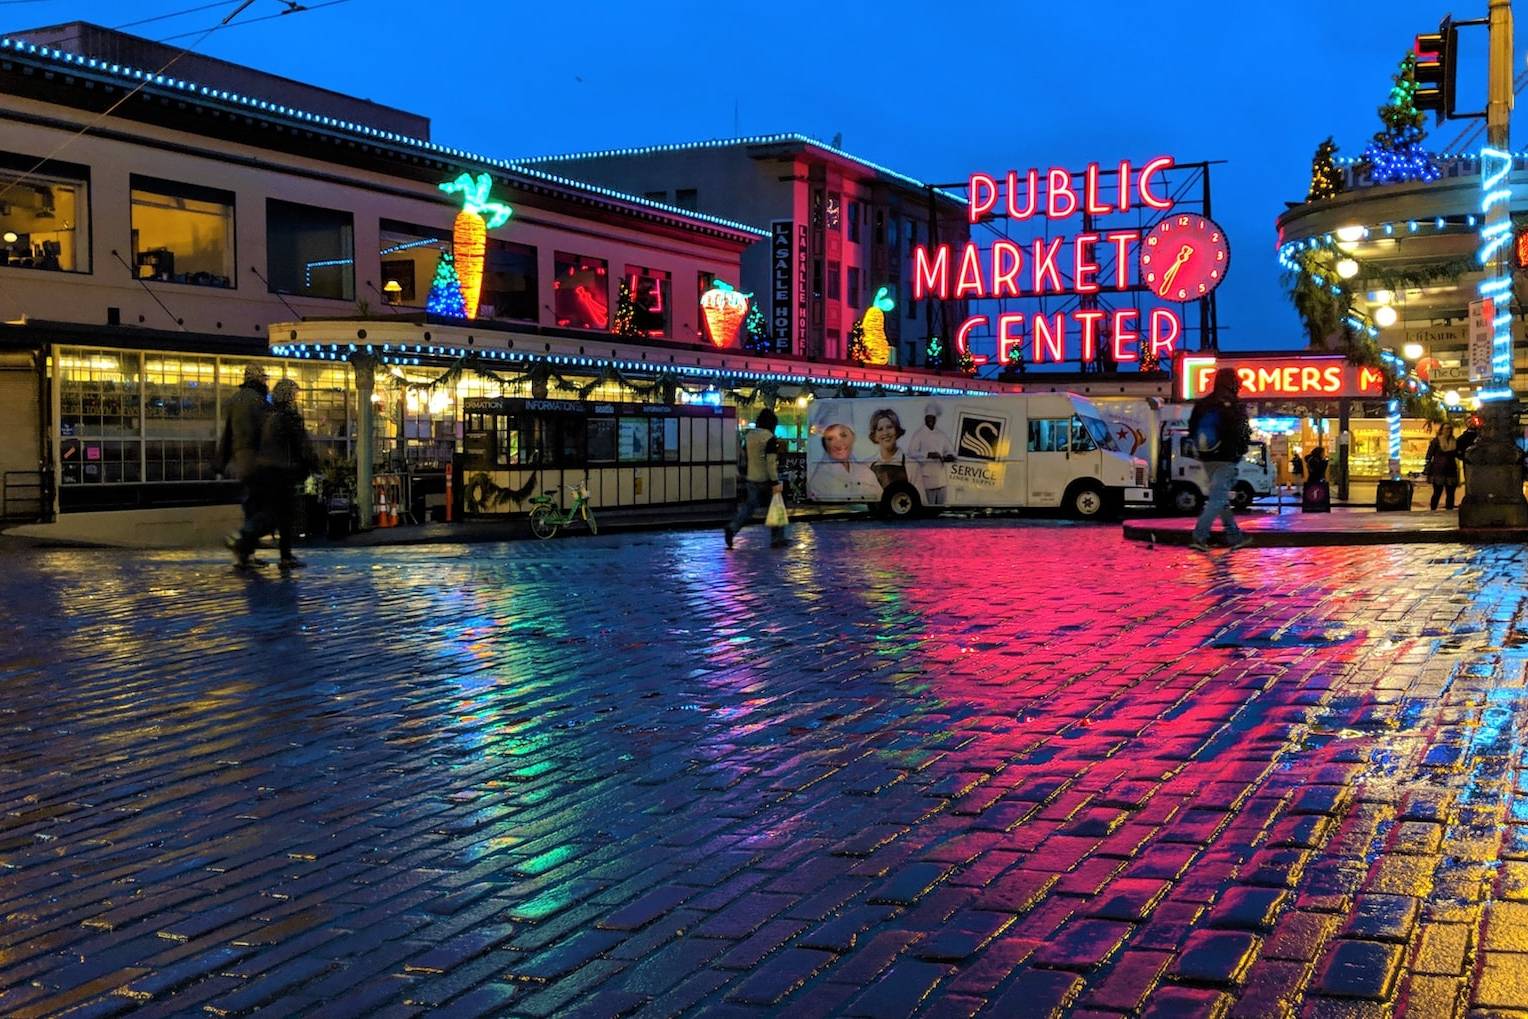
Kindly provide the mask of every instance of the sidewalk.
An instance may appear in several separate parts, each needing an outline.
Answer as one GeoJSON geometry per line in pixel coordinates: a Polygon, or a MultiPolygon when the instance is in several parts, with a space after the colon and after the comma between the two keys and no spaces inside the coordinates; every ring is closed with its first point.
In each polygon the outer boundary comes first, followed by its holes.
{"type": "MultiPolygon", "coordinates": [[[[508,519],[488,519],[379,528],[353,534],[344,539],[311,539],[304,544],[308,547],[367,547],[439,544],[478,544],[533,539],[525,516],[508,519]]],[[[656,512],[625,512],[596,510],[596,523],[601,534],[641,531],[667,531],[720,529],[731,516],[713,509],[689,511],[665,507],[656,512]]],[[[801,506],[790,508],[790,520],[797,522],[852,518],[865,515],[864,509],[844,506],[801,506]]],[[[566,528],[551,540],[589,534],[587,527],[580,522],[566,528]]]]}
{"type": "MultiPolygon", "coordinates": [[[[1449,543],[1484,544],[1528,542],[1528,528],[1461,528],[1457,511],[1376,512],[1373,508],[1335,508],[1329,513],[1307,513],[1285,506],[1282,512],[1261,509],[1238,515],[1238,523],[1253,539],[1254,546],[1274,547],[1449,543]]],[[[1169,545],[1188,546],[1195,521],[1193,517],[1141,518],[1125,521],[1123,531],[1126,539],[1169,545]]],[[[1219,524],[1215,525],[1215,542],[1219,542],[1219,524]]]]}

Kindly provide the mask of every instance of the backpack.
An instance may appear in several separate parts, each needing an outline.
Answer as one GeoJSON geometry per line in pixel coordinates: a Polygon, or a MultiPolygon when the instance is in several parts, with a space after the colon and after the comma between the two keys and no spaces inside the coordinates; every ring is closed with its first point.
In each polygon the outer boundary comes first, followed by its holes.
{"type": "Polygon", "coordinates": [[[1192,428],[1190,438],[1199,459],[1204,459],[1206,455],[1213,454],[1219,449],[1224,435],[1223,422],[1218,408],[1210,407],[1197,415],[1192,428]]]}

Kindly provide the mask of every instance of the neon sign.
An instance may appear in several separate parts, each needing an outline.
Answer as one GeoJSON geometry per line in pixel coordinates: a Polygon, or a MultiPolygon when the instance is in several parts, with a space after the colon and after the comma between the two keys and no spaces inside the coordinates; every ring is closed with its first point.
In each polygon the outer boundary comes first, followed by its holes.
{"type": "MultiPolygon", "coordinates": [[[[1384,373],[1381,369],[1353,364],[1344,357],[1293,356],[1285,358],[1259,358],[1233,365],[1241,381],[1240,396],[1251,399],[1380,397],[1384,392],[1384,373]]],[[[1184,400],[1196,399],[1210,391],[1218,369],[1216,357],[1211,356],[1186,356],[1181,363],[1180,392],[1184,400]]]]}
{"type": "MultiPolygon", "coordinates": [[[[1223,229],[1198,214],[1169,216],[1144,234],[1140,229],[1089,229],[1066,236],[1049,235],[1021,243],[1003,237],[985,249],[976,243],[913,246],[912,299],[969,300],[1058,296],[1083,298],[1097,294],[1147,291],[1159,299],[1179,304],[1203,298],[1223,280],[1230,257],[1223,229]]],[[[955,353],[981,366],[993,358],[971,352],[971,336],[979,329],[993,335],[1000,364],[1028,346],[1029,363],[1064,362],[1070,348],[1086,363],[1106,352],[1116,363],[1170,357],[1177,351],[1185,329],[1181,310],[1171,307],[1105,309],[1084,304],[1068,312],[973,314],[957,327],[953,337],[955,353]]],[[[1091,218],[1140,211],[1171,212],[1176,202],[1161,176],[1176,165],[1171,156],[1157,156],[1137,168],[1128,160],[1106,169],[1092,162],[1079,174],[1064,168],[1010,170],[1002,177],[973,172],[968,179],[968,221],[974,225],[999,216],[1012,220],[1091,218]]]]}
{"type": "Polygon", "coordinates": [[[438,184],[439,189],[449,194],[461,194],[462,209],[456,216],[453,227],[453,250],[466,318],[476,319],[484,274],[487,231],[503,226],[512,217],[510,206],[489,199],[493,179],[485,172],[475,177],[463,172],[455,180],[438,184]]]}
{"type": "Polygon", "coordinates": [[[700,303],[708,336],[715,347],[724,348],[734,345],[740,328],[747,314],[751,293],[739,293],[732,285],[718,277],[713,280],[713,286],[702,295],[700,303]]]}

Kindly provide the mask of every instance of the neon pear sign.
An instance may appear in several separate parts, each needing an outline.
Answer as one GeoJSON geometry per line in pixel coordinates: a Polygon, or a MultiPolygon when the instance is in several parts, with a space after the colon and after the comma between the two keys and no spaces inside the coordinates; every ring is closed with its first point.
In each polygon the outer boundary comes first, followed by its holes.
{"type": "MultiPolygon", "coordinates": [[[[1151,228],[1102,228],[1040,237],[1021,243],[1005,237],[984,248],[975,242],[913,246],[913,299],[966,300],[1088,296],[1106,293],[1148,292],[1159,300],[1180,304],[1205,297],[1223,280],[1230,260],[1224,230],[1202,215],[1173,213],[1175,202],[1162,176],[1176,164],[1171,156],[1158,156],[1137,167],[1128,160],[1106,170],[1096,161],[1079,174],[1064,168],[1009,170],[1002,178],[975,172],[968,179],[968,221],[973,226],[999,216],[1015,222],[1037,219],[1058,223],[1086,214],[1087,220],[1144,211],[1162,216],[1151,228]],[[1112,176],[1115,183],[1105,188],[1103,179],[1112,176]]],[[[1066,361],[1068,348],[1075,349],[1083,362],[1093,362],[1105,342],[1114,361],[1124,363],[1173,355],[1183,335],[1183,313],[1173,306],[1100,308],[1084,305],[1067,312],[1007,312],[971,315],[956,329],[953,339],[957,354],[970,355],[975,365],[989,362],[988,355],[970,353],[970,338],[978,328],[995,332],[998,363],[1005,364],[1028,344],[1030,364],[1066,361]]]]}

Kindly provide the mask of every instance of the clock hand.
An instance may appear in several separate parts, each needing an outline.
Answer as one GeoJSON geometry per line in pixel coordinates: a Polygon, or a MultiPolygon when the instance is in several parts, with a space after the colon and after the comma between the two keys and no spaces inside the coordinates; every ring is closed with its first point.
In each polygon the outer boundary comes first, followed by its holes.
{"type": "Polygon", "coordinates": [[[1184,244],[1180,249],[1173,263],[1163,275],[1161,287],[1158,292],[1158,296],[1165,296],[1170,286],[1180,269],[1192,255],[1194,248],[1190,245],[1184,244]]]}

